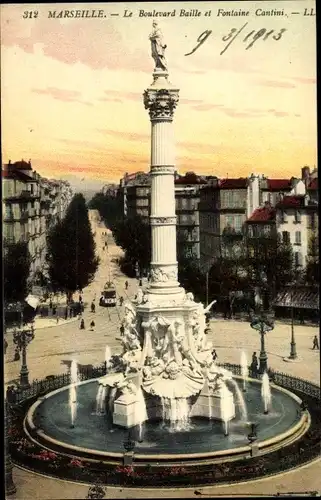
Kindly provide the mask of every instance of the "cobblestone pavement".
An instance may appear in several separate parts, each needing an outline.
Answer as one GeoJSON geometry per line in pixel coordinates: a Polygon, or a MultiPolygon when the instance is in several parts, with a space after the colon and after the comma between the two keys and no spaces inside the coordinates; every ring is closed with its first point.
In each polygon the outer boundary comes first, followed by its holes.
{"type": "MultiPolygon", "coordinates": [[[[119,334],[120,321],[123,315],[123,307],[111,308],[103,308],[98,305],[100,294],[106,281],[111,277],[115,282],[118,296],[133,298],[137,291],[138,285],[137,280],[125,277],[120,271],[115,260],[121,256],[122,252],[115,244],[110,233],[105,236],[106,229],[103,224],[93,222],[97,249],[101,262],[93,283],[83,290],[83,299],[87,307],[83,315],[86,330],[79,330],[79,320],[60,323],[54,326],[38,328],[36,323],[35,338],[28,347],[27,357],[30,379],[41,379],[48,375],[66,372],[69,363],[73,358],[83,365],[98,364],[104,360],[105,348],[108,344],[114,354],[121,352],[121,344],[119,334]],[[90,313],[90,303],[96,295],[96,313],[90,313]],[[93,318],[96,325],[94,332],[89,330],[89,324],[93,318]],[[129,284],[128,291],[124,290],[126,279],[129,284]],[[106,240],[109,246],[103,250],[106,240]]],[[[318,327],[296,326],[295,331],[299,362],[287,363],[282,359],[290,353],[290,326],[277,322],[274,330],[266,334],[266,346],[270,367],[320,384],[320,358],[319,351],[312,351],[312,340],[314,335],[318,333],[318,327]]],[[[248,494],[272,494],[277,492],[321,490],[321,462],[317,461],[302,469],[263,480],[237,485],[197,488],[201,492],[211,495],[248,494]]],[[[239,363],[241,350],[245,351],[250,361],[253,350],[259,353],[260,339],[259,334],[246,323],[214,318],[211,322],[211,332],[208,337],[216,347],[219,362],[239,363]]],[[[13,476],[19,491],[11,498],[22,499],[58,499],[84,498],[89,486],[51,479],[15,467],[13,476]]],[[[194,496],[194,488],[190,490],[182,489],[166,490],[156,493],[147,489],[123,489],[107,487],[106,498],[153,498],[155,494],[170,498],[177,497],[194,496]]],[[[4,376],[5,386],[19,380],[20,361],[13,361],[14,347],[12,341],[12,333],[8,332],[7,339],[9,344],[5,358],[4,376]]]]}

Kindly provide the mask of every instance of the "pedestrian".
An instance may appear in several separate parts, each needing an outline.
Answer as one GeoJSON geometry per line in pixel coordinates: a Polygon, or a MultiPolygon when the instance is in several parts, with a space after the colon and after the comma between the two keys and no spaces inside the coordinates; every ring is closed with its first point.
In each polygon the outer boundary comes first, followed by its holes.
{"type": "Polygon", "coordinates": [[[215,349],[213,349],[212,352],[212,356],[214,363],[216,361],[217,357],[218,357],[215,349]]]}
{"type": "Polygon", "coordinates": [[[85,326],[84,319],[81,319],[80,325],[80,329],[85,329],[85,326]]]}
{"type": "Polygon", "coordinates": [[[19,361],[20,359],[20,354],[18,346],[16,346],[14,356],[14,361],[19,361]]]}
{"type": "Polygon", "coordinates": [[[128,282],[126,279],[125,284],[125,290],[128,290],[128,282]]]}
{"type": "Polygon", "coordinates": [[[122,323],[120,327],[120,330],[121,338],[124,334],[125,329],[123,324],[122,323]]]}
{"type": "Polygon", "coordinates": [[[49,304],[49,309],[52,309],[53,308],[53,304],[51,298],[49,304]]]}
{"type": "Polygon", "coordinates": [[[315,349],[319,350],[319,344],[317,335],[315,335],[313,339],[313,349],[312,347],[313,351],[315,349]]]}
{"type": "Polygon", "coordinates": [[[120,306],[122,306],[124,301],[124,298],[121,296],[119,300],[120,304],[120,306]]]}
{"type": "Polygon", "coordinates": [[[140,278],[139,281],[139,286],[141,287],[143,285],[142,280],[142,278],[140,278]]]}
{"type": "Polygon", "coordinates": [[[95,322],[92,320],[90,324],[90,328],[92,332],[93,331],[95,327],[95,322]]]}
{"type": "Polygon", "coordinates": [[[8,348],[8,343],[5,337],[4,339],[4,353],[6,356],[7,346],[8,348]]]}
{"type": "Polygon", "coordinates": [[[256,353],[257,352],[253,352],[251,365],[251,369],[253,373],[257,373],[258,369],[258,359],[256,353]]]}
{"type": "Polygon", "coordinates": [[[105,248],[105,247],[103,246],[102,248],[104,252],[105,248]]]}
{"type": "Polygon", "coordinates": [[[56,321],[58,325],[59,322],[59,316],[57,313],[57,316],[56,321]]]}
{"type": "Polygon", "coordinates": [[[91,304],[91,312],[94,313],[95,313],[95,304],[93,301],[91,304]]]}

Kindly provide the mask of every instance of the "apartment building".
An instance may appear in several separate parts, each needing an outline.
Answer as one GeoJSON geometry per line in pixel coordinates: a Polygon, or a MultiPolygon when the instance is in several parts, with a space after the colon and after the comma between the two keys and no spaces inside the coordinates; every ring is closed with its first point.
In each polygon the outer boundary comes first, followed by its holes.
{"type": "Polygon", "coordinates": [[[307,263],[309,248],[309,237],[311,229],[311,217],[314,213],[315,205],[309,203],[309,198],[303,195],[291,196],[284,196],[276,205],[276,226],[277,232],[284,241],[291,243],[293,250],[294,260],[296,267],[304,269],[307,263]]]}
{"type": "Polygon", "coordinates": [[[31,163],[23,160],[15,163],[10,162],[3,167],[2,174],[3,200],[3,235],[4,241],[13,243],[21,241],[27,242],[31,258],[30,277],[32,281],[38,271],[43,271],[46,253],[46,237],[49,227],[63,217],[72,196],[72,191],[68,182],[44,179],[37,172],[32,169],[31,163]]]}
{"type": "Polygon", "coordinates": [[[175,179],[175,197],[177,224],[177,247],[179,256],[191,258],[200,259],[200,241],[199,218],[199,211],[198,207],[200,199],[200,190],[206,185],[207,181],[206,177],[196,175],[194,172],[187,172],[184,176],[176,174],[175,179]]]}
{"type": "Polygon", "coordinates": [[[233,251],[237,252],[238,248],[236,242],[238,237],[242,237],[243,225],[247,217],[247,196],[248,178],[233,179],[214,179],[210,181],[210,184],[200,190],[199,214],[200,234],[200,265],[204,272],[208,271],[215,260],[231,251],[228,244],[228,239],[223,237],[233,234],[234,238],[233,245],[233,251]]]}

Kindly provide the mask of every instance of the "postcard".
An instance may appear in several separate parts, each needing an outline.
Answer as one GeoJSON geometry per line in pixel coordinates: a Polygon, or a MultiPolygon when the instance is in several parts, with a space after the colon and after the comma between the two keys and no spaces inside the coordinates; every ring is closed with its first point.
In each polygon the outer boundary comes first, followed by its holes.
{"type": "Polygon", "coordinates": [[[2,161],[4,294],[5,496],[14,499],[131,498],[218,496],[320,496],[320,378],[316,38],[316,2],[312,0],[222,1],[187,2],[9,3],[1,6],[1,135],[2,161]]]}

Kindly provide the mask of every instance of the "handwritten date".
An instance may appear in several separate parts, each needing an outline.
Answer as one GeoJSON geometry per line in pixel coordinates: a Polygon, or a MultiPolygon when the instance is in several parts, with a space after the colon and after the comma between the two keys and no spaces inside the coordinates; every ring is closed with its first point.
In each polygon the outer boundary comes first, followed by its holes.
{"type": "MultiPolygon", "coordinates": [[[[245,50],[250,49],[260,38],[264,41],[270,38],[276,41],[280,40],[282,36],[286,29],[280,29],[279,31],[271,30],[267,30],[263,28],[257,31],[253,30],[246,35],[243,39],[243,43],[247,43],[245,50]]],[[[224,48],[220,53],[220,55],[223,55],[233,42],[238,37],[248,24],[249,23],[245,23],[240,29],[232,28],[230,32],[226,35],[222,37],[222,41],[228,42],[224,48]]],[[[209,37],[212,33],[212,30],[205,30],[197,39],[197,44],[191,52],[185,54],[186,57],[194,53],[209,37]]]]}

